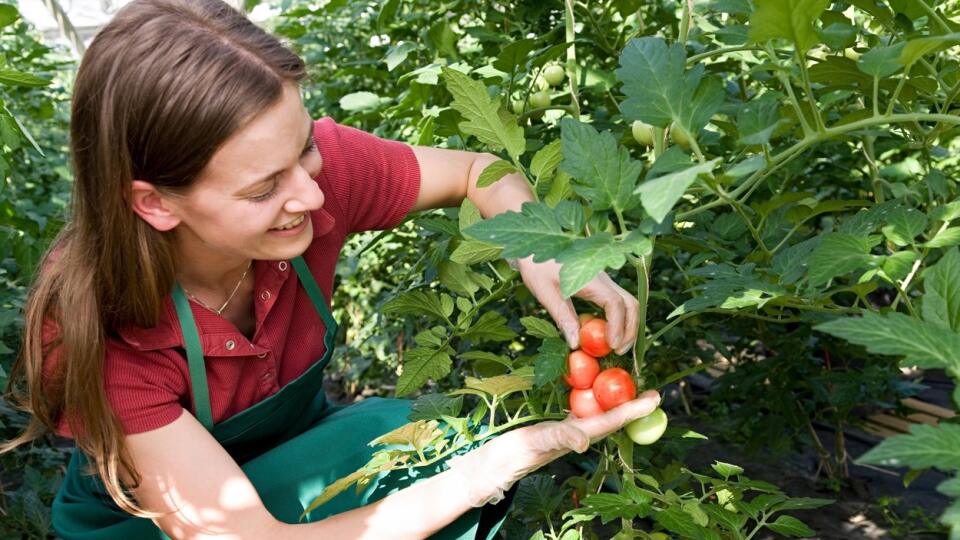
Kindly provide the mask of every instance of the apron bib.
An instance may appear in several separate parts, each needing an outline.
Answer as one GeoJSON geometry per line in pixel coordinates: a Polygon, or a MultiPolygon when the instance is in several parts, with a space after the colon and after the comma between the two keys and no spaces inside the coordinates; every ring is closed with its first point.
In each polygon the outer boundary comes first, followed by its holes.
{"type": "MultiPolygon", "coordinates": [[[[324,370],[332,355],[337,326],[319,288],[302,258],[298,257],[291,261],[300,281],[325,325],[324,355],[302,374],[271,396],[217,424],[212,419],[202,348],[188,300],[178,284],[173,291],[173,297],[185,341],[196,417],[239,464],[256,489],[267,509],[281,522],[297,523],[305,507],[329,485],[365,465],[375,449],[367,445],[369,441],[406,423],[410,408],[409,400],[373,398],[348,406],[328,405],[322,387],[324,370]]],[[[119,508],[110,498],[98,476],[86,473],[89,461],[82,451],[75,450],[52,508],[53,527],[59,537],[69,540],[169,539],[151,520],[130,515],[119,508]]],[[[444,469],[443,463],[430,467],[384,474],[360,492],[350,488],[306,516],[305,521],[312,522],[371,503],[444,469]]],[[[439,539],[491,539],[500,527],[510,507],[513,491],[501,503],[471,510],[431,537],[439,539]]]]}

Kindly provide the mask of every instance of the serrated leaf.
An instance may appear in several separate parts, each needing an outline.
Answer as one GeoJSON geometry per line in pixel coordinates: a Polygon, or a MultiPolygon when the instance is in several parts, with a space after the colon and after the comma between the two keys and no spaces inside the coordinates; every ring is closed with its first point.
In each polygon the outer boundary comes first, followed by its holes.
{"type": "Polygon", "coordinates": [[[762,306],[772,299],[786,293],[781,287],[754,277],[751,266],[736,268],[724,265],[711,265],[691,271],[692,275],[711,278],[704,283],[693,288],[701,294],[686,301],[669,314],[668,319],[687,313],[704,311],[709,308],[718,307],[724,309],[739,309],[755,306],[762,306]]]}
{"type": "Polygon", "coordinates": [[[470,350],[459,354],[458,355],[461,359],[471,361],[486,361],[496,363],[504,366],[509,369],[512,369],[513,363],[508,357],[485,351],[470,350]]]}
{"type": "Polygon", "coordinates": [[[593,209],[598,210],[615,209],[622,212],[636,207],[636,199],[633,194],[638,179],[643,167],[641,163],[631,158],[628,151],[618,143],[610,132],[599,133],[589,125],[570,118],[565,118],[561,121],[562,161],[559,168],[574,179],[573,188],[575,192],[586,200],[593,209]]]}
{"type": "Polygon", "coordinates": [[[491,217],[469,227],[463,232],[475,238],[505,247],[501,256],[505,258],[524,258],[534,254],[534,262],[543,262],[553,258],[569,247],[577,236],[563,231],[553,209],[542,203],[524,202],[520,212],[508,211],[491,217]]]}
{"type": "Polygon", "coordinates": [[[557,169],[563,159],[563,155],[561,151],[562,140],[555,140],[541,149],[533,156],[530,166],[530,171],[536,180],[540,180],[553,174],[557,169]]]}
{"type": "Polygon", "coordinates": [[[390,300],[383,305],[382,312],[386,315],[425,315],[440,320],[444,320],[452,314],[452,302],[449,308],[445,306],[440,295],[434,292],[422,291],[411,291],[402,294],[390,300]]]}
{"type": "Polygon", "coordinates": [[[443,431],[438,428],[439,423],[435,420],[420,420],[408,423],[378,437],[369,443],[369,446],[388,445],[409,445],[420,451],[428,446],[435,440],[443,435],[443,431]]]}
{"type": "Polygon", "coordinates": [[[913,469],[936,468],[943,471],[953,471],[960,470],[960,453],[956,452],[960,445],[960,425],[942,423],[937,426],[918,424],[911,426],[910,434],[901,434],[884,440],[878,445],[856,460],[859,463],[882,465],[896,467],[909,467],[913,469]]]}
{"type": "Polygon", "coordinates": [[[683,503],[681,507],[684,513],[690,516],[694,523],[702,527],[708,526],[709,522],[709,518],[700,502],[695,500],[691,500],[683,503]]]}
{"type": "Polygon", "coordinates": [[[933,239],[923,244],[922,246],[928,248],[942,248],[960,245],[960,227],[949,227],[949,228],[939,231],[933,239]]]}
{"type": "Polygon", "coordinates": [[[951,221],[960,217],[960,199],[937,207],[930,211],[929,216],[931,219],[939,221],[951,221]]]}
{"type": "Polygon", "coordinates": [[[827,333],[865,347],[869,353],[901,356],[905,357],[900,365],[927,368],[942,368],[948,370],[960,370],[960,356],[956,355],[960,348],[960,335],[940,326],[913,318],[901,313],[891,313],[880,315],[867,311],[861,318],[841,318],[817,325],[813,329],[827,333]]]}
{"type": "Polygon", "coordinates": [[[904,66],[911,66],[923,57],[934,52],[945,49],[960,42],[960,33],[952,33],[943,35],[931,36],[926,36],[909,40],[904,45],[899,60],[904,66]]]}
{"type": "Polygon", "coordinates": [[[533,388],[533,375],[528,376],[513,374],[506,374],[480,379],[469,376],[465,378],[465,387],[480,391],[493,396],[504,397],[514,393],[529,390],[533,388]]]}
{"type": "Polygon", "coordinates": [[[559,338],[559,332],[553,323],[544,320],[536,317],[528,316],[520,319],[521,324],[523,325],[529,335],[543,339],[550,338],[559,338]]]}
{"type": "Polygon", "coordinates": [[[671,506],[666,509],[653,514],[654,520],[666,529],[682,538],[695,539],[703,539],[707,529],[696,524],[691,520],[690,516],[677,506],[671,506]]]}
{"type": "Polygon", "coordinates": [[[808,278],[811,286],[818,287],[825,284],[835,278],[866,267],[871,264],[872,258],[869,253],[873,244],[868,238],[841,233],[830,233],[823,236],[820,243],[813,251],[810,258],[808,278]]]}
{"type": "Polygon", "coordinates": [[[479,209],[469,198],[464,198],[458,213],[458,226],[461,231],[483,219],[479,209]]]}
{"type": "Polygon", "coordinates": [[[778,517],[774,522],[766,524],[766,527],[779,534],[794,537],[810,537],[816,535],[815,531],[798,519],[791,516],[782,515],[778,517]]]}
{"type": "Polygon", "coordinates": [[[501,315],[494,311],[487,311],[463,333],[463,337],[479,343],[480,342],[491,341],[498,342],[511,340],[517,336],[516,332],[506,326],[507,320],[501,315]]]}
{"type": "Polygon", "coordinates": [[[921,212],[913,208],[901,207],[891,213],[887,220],[888,224],[882,228],[883,234],[892,242],[896,245],[902,247],[912,244],[914,239],[925,230],[927,223],[927,217],[921,212]]]}
{"type": "Polygon", "coordinates": [[[645,505],[637,505],[627,497],[622,495],[609,493],[600,493],[585,497],[581,502],[584,511],[590,512],[600,517],[602,523],[607,523],[616,519],[631,519],[644,512],[645,505]]]}
{"type": "Polygon", "coordinates": [[[815,23],[823,12],[830,4],[830,0],[754,0],[756,8],[750,18],[749,39],[756,43],[762,43],[774,39],[782,38],[791,41],[802,56],[820,41],[815,30],[815,23]]]}
{"type": "Polygon", "coordinates": [[[740,134],[739,143],[745,145],[761,145],[769,143],[772,135],[784,120],[780,115],[779,110],[780,104],[778,99],[775,95],[767,93],[744,104],[737,113],[737,128],[740,134]]]}
{"type": "Polygon", "coordinates": [[[644,210],[658,223],[662,222],[689,187],[695,181],[699,175],[711,172],[720,160],[719,158],[702,164],[696,165],[649,180],[644,181],[635,191],[641,195],[641,200],[644,210]]]}
{"type": "Polygon", "coordinates": [[[561,265],[559,276],[562,295],[567,299],[581,289],[601,272],[608,268],[616,270],[622,267],[626,260],[622,245],[616,242],[611,234],[606,232],[601,232],[587,238],[576,240],[573,245],[557,256],[557,260],[561,265]]]}
{"type": "Polygon", "coordinates": [[[387,53],[383,59],[387,66],[388,71],[392,71],[402,63],[409,55],[411,53],[417,50],[417,44],[410,42],[400,42],[395,45],[391,46],[387,53]]]}
{"type": "Polygon", "coordinates": [[[915,263],[919,258],[919,253],[912,251],[899,251],[888,256],[884,259],[882,267],[885,274],[891,279],[895,281],[903,280],[912,270],[915,263]]]}
{"type": "Polygon", "coordinates": [[[456,293],[467,296],[473,296],[480,289],[480,285],[471,276],[472,273],[462,264],[452,261],[442,261],[439,266],[438,271],[438,277],[442,285],[456,293]]]}
{"type": "Polygon", "coordinates": [[[865,74],[878,78],[888,77],[899,70],[903,67],[900,57],[905,43],[901,43],[892,46],[876,47],[861,56],[857,63],[857,67],[865,74]]]}
{"type": "Polygon", "coordinates": [[[465,265],[472,265],[492,261],[501,258],[502,248],[496,245],[483,241],[471,239],[466,239],[458,245],[456,249],[451,253],[450,258],[454,262],[465,265]]]}
{"type": "Polygon", "coordinates": [[[399,398],[420,389],[429,379],[438,380],[448,375],[452,366],[452,360],[448,350],[439,350],[430,348],[418,347],[405,352],[402,370],[396,386],[396,394],[399,398]]]}
{"type": "Polygon", "coordinates": [[[701,64],[686,70],[686,53],[683,45],[678,43],[669,45],[660,37],[644,37],[629,41],[620,56],[620,66],[616,71],[617,78],[623,83],[623,93],[628,97],[621,105],[621,110],[628,121],[640,120],[658,127],[666,127],[672,122],[676,122],[695,137],[724,102],[725,93],[720,82],[714,78],[704,78],[705,67],[701,64]]]}
{"type": "Polygon", "coordinates": [[[453,97],[452,107],[459,112],[466,120],[458,125],[464,133],[475,136],[481,142],[495,149],[505,149],[510,156],[516,160],[524,153],[526,145],[523,129],[518,125],[515,118],[506,111],[500,111],[500,100],[489,95],[485,86],[467,75],[451,68],[443,67],[442,71],[446,86],[453,97]]]}
{"type": "Polygon", "coordinates": [[[476,183],[477,187],[482,188],[492,185],[504,177],[509,174],[518,172],[515,166],[509,162],[504,160],[498,160],[487,166],[480,174],[476,183]]]}
{"type": "Polygon", "coordinates": [[[462,397],[450,397],[443,394],[426,394],[417,398],[413,403],[411,407],[411,412],[408,416],[408,420],[412,422],[421,421],[439,420],[446,416],[457,416],[461,413],[463,402],[462,397]]]}
{"type": "Polygon", "coordinates": [[[538,388],[559,378],[567,370],[567,357],[569,353],[569,348],[564,340],[557,338],[547,338],[542,343],[539,348],[536,356],[534,368],[535,372],[534,383],[538,388]]]}
{"type": "Polygon", "coordinates": [[[936,324],[960,333],[960,250],[953,248],[945,253],[938,263],[924,271],[924,293],[922,305],[922,313],[925,321],[936,324]]]}

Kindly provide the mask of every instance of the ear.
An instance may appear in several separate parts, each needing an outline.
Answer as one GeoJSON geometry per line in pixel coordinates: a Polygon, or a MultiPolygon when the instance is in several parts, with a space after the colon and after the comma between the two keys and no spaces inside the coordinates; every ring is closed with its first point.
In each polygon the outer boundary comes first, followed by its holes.
{"type": "Polygon", "coordinates": [[[131,184],[131,194],[129,203],[133,211],[141,218],[157,230],[162,232],[171,230],[177,226],[181,220],[174,212],[175,208],[171,208],[171,200],[159,192],[153,184],[140,180],[133,180],[131,184]]]}

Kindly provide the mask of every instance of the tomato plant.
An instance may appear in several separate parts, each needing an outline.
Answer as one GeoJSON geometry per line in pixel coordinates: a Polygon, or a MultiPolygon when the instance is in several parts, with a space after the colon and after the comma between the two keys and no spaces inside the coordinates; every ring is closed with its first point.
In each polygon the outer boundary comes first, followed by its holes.
{"type": "Polygon", "coordinates": [[[565,72],[562,66],[554,64],[546,67],[543,72],[543,76],[548,85],[556,87],[561,84],[565,77],[565,72]]]}
{"type": "Polygon", "coordinates": [[[597,402],[603,410],[609,410],[635,398],[637,394],[636,387],[630,374],[622,368],[615,367],[602,370],[594,380],[592,388],[596,397],[597,402]]]}
{"type": "Polygon", "coordinates": [[[631,132],[635,141],[642,145],[648,146],[652,146],[654,142],[654,134],[653,127],[640,120],[636,120],[632,123],[631,132]]]}
{"type": "Polygon", "coordinates": [[[591,387],[595,379],[600,372],[600,366],[596,358],[581,350],[570,351],[568,358],[568,364],[567,373],[564,378],[568,385],[575,389],[586,389],[591,387]]]}

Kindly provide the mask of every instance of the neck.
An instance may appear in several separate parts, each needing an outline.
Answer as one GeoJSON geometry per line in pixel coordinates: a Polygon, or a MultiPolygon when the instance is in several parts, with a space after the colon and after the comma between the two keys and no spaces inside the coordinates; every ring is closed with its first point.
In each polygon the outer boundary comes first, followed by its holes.
{"type": "Polygon", "coordinates": [[[202,290],[220,292],[227,294],[233,290],[241,276],[246,272],[252,263],[251,259],[231,254],[213,252],[201,245],[178,238],[176,244],[179,257],[177,268],[177,278],[181,285],[191,291],[202,290]]]}

